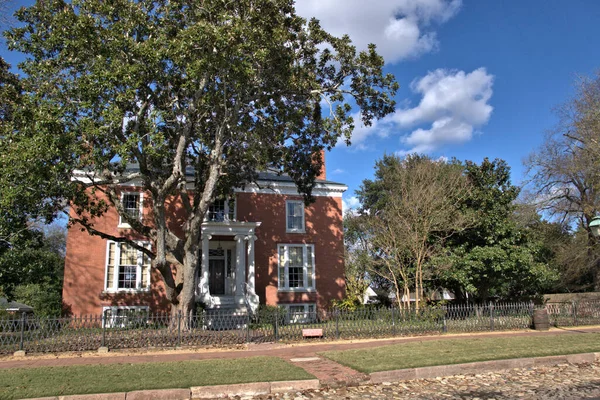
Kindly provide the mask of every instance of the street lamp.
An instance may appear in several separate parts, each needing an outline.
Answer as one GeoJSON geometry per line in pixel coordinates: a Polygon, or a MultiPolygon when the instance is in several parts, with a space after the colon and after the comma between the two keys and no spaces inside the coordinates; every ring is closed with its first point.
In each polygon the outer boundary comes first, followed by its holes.
{"type": "Polygon", "coordinates": [[[590,230],[593,236],[596,237],[600,237],[600,216],[597,216],[593,218],[589,225],[590,230]]]}

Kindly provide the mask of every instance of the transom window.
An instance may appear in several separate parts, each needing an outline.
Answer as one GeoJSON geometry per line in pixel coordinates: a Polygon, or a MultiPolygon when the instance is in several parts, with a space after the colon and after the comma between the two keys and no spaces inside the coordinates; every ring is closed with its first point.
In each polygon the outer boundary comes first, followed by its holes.
{"type": "Polygon", "coordinates": [[[280,290],[303,290],[314,289],[314,283],[315,279],[314,274],[314,245],[309,245],[283,244],[278,246],[278,262],[279,266],[278,279],[278,286],[280,290]]]}
{"type": "MultiPolygon", "coordinates": [[[[122,206],[125,214],[132,219],[141,220],[143,203],[142,202],[143,194],[140,192],[129,192],[122,194],[121,199],[122,206]]],[[[121,214],[119,224],[121,226],[129,226],[126,219],[121,214]]]]}
{"type": "Polygon", "coordinates": [[[105,287],[106,291],[133,290],[147,290],[150,286],[150,259],[143,252],[138,250],[126,243],[119,243],[108,241],[105,287]]]}
{"type": "Polygon", "coordinates": [[[289,200],[286,203],[286,230],[289,232],[298,232],[303,233],[305,230],[305,220],[304,215],[305,213],[303,201],[289,200]]]}
{"type": "Polygon", "coordinates": [[[235,199],[230,199],[226,200],[220,199],[222,200],[215,200],[209,207],[206,220],[212,222],[220,222],[235,221],[235,199]]]}

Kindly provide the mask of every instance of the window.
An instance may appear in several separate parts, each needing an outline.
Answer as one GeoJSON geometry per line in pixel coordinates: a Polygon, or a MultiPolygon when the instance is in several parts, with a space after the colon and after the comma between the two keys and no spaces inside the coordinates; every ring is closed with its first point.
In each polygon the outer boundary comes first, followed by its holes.
{"type": "Polygon", "coordinates": [[[107,258],[105,288],[108,291],[125,291],[148,290],[150,286],[150,260],[148,256],[128,244],[109,241],[107,251],[107,258]]]}
{"type": "Polygon", "coordinates": [[[235,221],[235,199],[229,199],[225,200],[221,199],[222,200],[215,200],[209,207],[206,220],[212,222],[222,222],[235,221]]]}
{"type": "Polygon", "coordinates": [[[279,290],[300,291],[314,289],[314,245],[285,245],[279,245],[278,252],[278,261],[279,265],[278,280],[278,284],[279,290]]]}
{"type": "Polygon", "coordinates": [[[316,321],[315,304],[290,304],[286,305],[282,305],[287,309],[286,321],[289,323],[306,323],[316,321]]]}
{"type": "Polygon", "coordinates": [[[149,306],[111,306],[109,307],[103,307],[103,319],[107,328],[136,328],[143,327],[148,319],[149,315],[149,306]]]}
{"type": "MultiPolygon", "coordinates": [[[[135,219],[140,220],[143,212],[143,194],[140,192],[130,192],[128,193],[123,193],[121,197],[121,201],[124,211],[131,219],[135,219]]],[[[126,220],[123,216],[120,216],[119,223],[119,227],[130,227],[126,220]]]]}
{"type": "Polygon", "coordinates": [[[302,233],[305,231],[304,210],[304,203],[301,201],[286,201],[286,228],[287,232],[297,232],[302,233]]]}

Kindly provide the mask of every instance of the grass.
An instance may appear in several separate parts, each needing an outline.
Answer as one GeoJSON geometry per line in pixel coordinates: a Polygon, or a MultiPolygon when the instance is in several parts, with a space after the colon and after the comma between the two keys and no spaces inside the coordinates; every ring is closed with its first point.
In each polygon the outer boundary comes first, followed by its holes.
{"type": "Polygon", "coordinates": [[[183,388],[198,386],[288,380],[313,379],[314,377],[303,370],[276,357],[252,357],[241,359],[129,364],[96,365],[2,369],[0,373],[0,399],[10,399],[81,394],[119,392],[150,389],[183,388]]]}
{"type": "Polygon", "coordinates": [[[575,334],[556,335],[509,337],[495,337],[439,340],[412,342],[374,348],[352,350],[323,352],[322,355],[332,360],[365,373],[410,368],[504,359],[571,354],[591,352],[600,352],[600,333],[573,333],[575,334]]]}

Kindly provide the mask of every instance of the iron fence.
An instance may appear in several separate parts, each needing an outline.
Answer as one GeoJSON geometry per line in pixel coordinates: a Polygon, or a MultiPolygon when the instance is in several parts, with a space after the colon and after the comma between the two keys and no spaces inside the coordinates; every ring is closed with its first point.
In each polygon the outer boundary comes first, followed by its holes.
{"type": "MultiPolygon", "coordinates": [[[[316,329],[317,335],[321,340],[409,336],[450,332],[469,332],[520,329],[526,329],[531,326],[534,307],[532,302],[502,303],[430,306],[418,309],[379,308],[367,307],[352,311],[335,309],[306,312],[292,312],[286,307],[262,307],[255,313],[208,310],[203,311],[189,318],[171,314],[152,314],[147,311],[115,314],[108,312],[101,315],[60,318],[49,318],[24,315],[3,317],[0,321],[0,354],[9,354],[17,350],[34,353],[43,352],[88,351],[104,347],[115,349],[193,347],[226,347],[252,343],[283,341],[290,342],[302,340],[306,329],[316,329]]],[[[600,302],[581,302],[577,303],[550,303],[546,305],[552,325],[565,326],[592,324],[600,324],[600,302]]]]}

